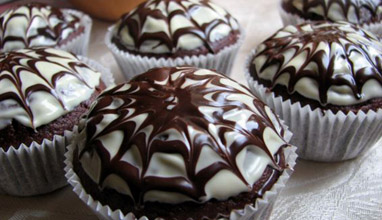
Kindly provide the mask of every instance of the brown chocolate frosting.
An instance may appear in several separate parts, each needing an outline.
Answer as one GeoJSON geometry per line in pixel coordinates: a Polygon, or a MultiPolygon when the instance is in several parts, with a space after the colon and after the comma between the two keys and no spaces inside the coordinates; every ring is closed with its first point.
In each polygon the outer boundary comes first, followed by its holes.
{"type": "MultiPolygon", "coordinates": [[[[285,164],[278,164],[280,158],[275,154],[288,145],[282,139],[284,132],[279,121],[267,106],[251,94],[249,90],[225,76],[211,71],[189,67],[181,68],[161,68],[153,69],[132,79],[129,83],[121,84],[104,92],[100,95],[95,104],[80,125],[80,138],[85,141],[78,144],[80,164],[101,188],[112,188],[125,195],[129,194],[137,206],[146,201],[156,201],[150,192],[157,191],[176,194],[181,200],[187,197],[186,201],[204,202],[212,198],[223,198],[207,192],[207,185],[222,171],[232,173],[224,180],[229,184],[234,177],[243,184],[244,191],[250,191],[255,180],[245,174],[252,161],[260,160],[265,169],[268,165],[279,171],[285,168],[285,164]],[[200,160],[206,149],[220,159],[208,157],[201,161],[200,160]],[[254,156],[244,164],[239,161],[245,160],[240,155],[246,150],[245,158],[249,155],[254,156]],[[175,167],[180,170],[170,172],[175,167]],[[210,160],[214,162],[204,164],[210,160]],[[114,184],[118,182],[118,187],[114,184]]],[[[235,188],[241,184],[237,183],[229,187],[235,188]]],[[[264,170],[259,172],[260,178],[264,170]]],[[[161,202],[170,203],[166,200],[161,202]]]]}
{"type": "Polygon", "coordinates": [[[382,45],[375,36],[356,26],[346,22],[329,23],[325,22],[315,22],[292,26],[288,26],[283,28],[259,45],[250,65],[250,73],[253,78],[270,88],[281,87],[290,94],[296,94],[319,103],[321,106],[332,105],[342,106],[353,105],[366,102],[375,98],[380,98],[382,89],[382,45]]]}
{"type": "Polygon", "coordinates": [[[225,10],[207,0],[198,1],[180,0],[150,0],[139,5],[136,9],[129,13],[124,15],[118,23],[112,41],[121,49],[134,53],[143,54],[151,56],[163,55],[172,56],[180,56],[213,53],[217,53],[223,48],[236,42],[239,34],[239,27],[236,20],[225,10]]]}

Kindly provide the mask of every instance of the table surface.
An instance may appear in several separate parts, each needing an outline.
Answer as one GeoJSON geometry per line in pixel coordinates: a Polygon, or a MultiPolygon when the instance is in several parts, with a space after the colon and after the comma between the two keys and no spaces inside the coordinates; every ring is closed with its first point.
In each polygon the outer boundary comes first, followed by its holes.
{"type": "MultiPolygon", "coordinates": [[[[270,219],[382,219],[382,142],[380,141],[371,149],[356,159],[339,163],[318,163],[299,160],[294,173],[285,189],[281,194],[275,205],[270,219]]],[[[79,219],[84,220],[97,218],[88,207],[78,199],[70,187],[66,187],[46,195],[26,198],[21,198],[6,196],[0,196],[0,219],[10,219],[14,220],[29,219],[79,219]]],[[[240,50],[232,71],[231,77],[246,85],[243,72],[246,58],[250,50],[283,26],[278,11],[278,0],[258,0],[254,1],[246,0],[214,0],[219,4],[229,10],[240,22],[246,33],[246,39],[240,50]]],[[[115,77],[117,83],[125,81],[112,55],[104,44],[104,35],[107,28],[112,24],[94,19],[88,56],[111,70],[115,77]]]]}

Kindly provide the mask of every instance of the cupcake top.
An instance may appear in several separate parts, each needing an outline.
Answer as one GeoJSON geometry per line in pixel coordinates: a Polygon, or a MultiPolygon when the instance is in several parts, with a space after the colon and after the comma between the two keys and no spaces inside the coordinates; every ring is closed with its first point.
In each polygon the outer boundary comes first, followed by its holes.
{"type": "Polygon", "coordinates": [[[142,55],[153,56],[160,55],[177,56],[196,55],[219,52],[223,48],[236,42],[240,33],[237,21],[225,10],[207,0],[150,0],[141,4],[135,9],[122,17],[120,21],[114,27],[112,40],[120,49],[142,55]]]}
{"type": "Polygon", "coordinates": [[[305,19],[314,20],[344,21],[346,21],[357,24],[362,24],[366,23],[377,22],[381,20],[382,16],[382,1],[378,0],[310,0],[282,0],[282,6],[286,11],[290,13],[295,14],[305,19]]]}
{"type": "Polygon", "coordinates": [[[50,48],[37,48],[35,49],[23,49],[0,54],[0,129],[4,128],[15,120],[27,127],[35,128],[48,123],[56,119],[70,111],[75,107],[90,97],[100,83],[100,73],[91,69],[72,54],[61,50],[50,48]]]}
{"type": "Polygon", "coordinates": [[[255,182],[259,180],[267,166],[281,171],[286,165],[280,162],[280,153],[284,147],[288,146],[283,139],[284,131],[279,121],[271,110],[241,85],[222,75],[208,70],[189,67],[177,68],[158,68],[133,78],[130,82],[119,85],[101,94],[86,117],[80,124],[80,136],[78,146],[79,160],[84,170],[101,189],[108,188],[127,196],[137,205],[147,201],[174,204],[190,201],[201,203],[211,199],[224,200],[243,192],[250,191],[255,182]]]}
{"type": "Polygon", "coordinates": [[[250,74],[257,80],[268,87],[274,88],[280,86],[290,94],[297,94],[307,99],[317,102],[322,106],[330,105],[343,106],[349,106],[367,102],[373,99],[382,97],[382,44],[375,36],[356,26],[346,22],[332,23],[320,22],[302,24],[297,26],[287,26],[281,29],[257,47],[255,55],[250,62],[250,74]]]}
{"type": "Polygon", "coordinates": [[[73,34],[83,31],[83,28],[80,23],[80,18],[64,10],[62,10],[40,3],[30,3],[25,5],[21,5],[15,8],[8,9],[0,15],[0,46],[3,51],[8,51],[36,46],[54,46],[59,45],[70,39],[73,34]]]}

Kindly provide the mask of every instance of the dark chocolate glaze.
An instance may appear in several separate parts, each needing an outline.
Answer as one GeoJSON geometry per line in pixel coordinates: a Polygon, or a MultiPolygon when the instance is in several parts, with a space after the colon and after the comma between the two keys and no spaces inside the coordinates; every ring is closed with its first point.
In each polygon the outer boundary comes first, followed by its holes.
{"type": "MultiPolygon", "coordinates": [[[[99,185],[102,186],[104,180],[111,174],[115,174],[122,178],[130,188],[136,205],[142,204],[144,194],[151,190],[156,190],[168,192],[176,192],[187,196],[198,202],[205,193],[206,183],[221,170],[227,170],[231,171],[246,184],[246,181],[239,170],[236,161],[237,154],[248,145],[253,145],[263,150],[273,162],[272,167],[282,170],[287,165],[279,163],[279,157],[271,154],[264,142],[263,133],[266,127],[277,130],[265,110],[265,104],[256,98],[245,88],[245,93],[221,81],[225,79],[231,81],[227,77],[220,74],[206,74],[200,75],[194,74],[198,69],[191,67],[184,68],[163,68],[153,69],[132,79],[129,83],[119,85],[101,94],[92,109],[87,115],[85,125],[82,132],[86,132],[86,143],[79,155],[80,161],[85,152],[91,155],[97,153],[101,160],[101,167],[99,185]],[[185,162],[187,177],[173,177],[145,176],[148,167],[153,154],[160,152],[174,154],[180,154],[185,162]],[[123,141],[118,150],[117,154],[112,158],[99,138],[114,131],[122,131],[124,135],[123,141]],[[211,147],[225,162],[216,162],[196,173],[197,160],[204,146],[211,147]],[[251,115],[244,126],[223,118],[223,114],[231,110],[245,110],[250,111],[251,115]],[[134,145],[139,149],[142,164],[141,173],[137,167],[125,161],[121,161],[121,157],[134,145]],[[234,94],[241,95],[250,94],[253,104],[259,113],[257,113],[249,107],[251,103],[246,103],[236,100],[227,99],[227,96],[234,94]],[[103,129],[96,128],[107,114],[112,114],[118,116],[103,129]],[[165,132],[170,129],[175,129],[181,134],[183,140],[169,140],[165,132]],[[229,146],[224,136],[228,132],[234,132],[241,135],[229,146]],[[198,108],[204,106],[218,108],[211,116],[206,115],[198,108]],[[148,114],[139,127],[133,118],[143,114],[148,114]],[[212,125],[218,126],[218,137],[213,136],[208,129],[212,125]],[[107,107],[117,99],[122,101],[120,107],[112,109],[107,107]],[[142,130],[150,126],[154,127],[147,137],[142,130]],[[188,126],[201,133],[192,136],[189,131],[188,126]],[[181,88],[186,80],[193,80],[189,86],[181,88]],[[211,100],[205,98],[206,95],[212,93],[211,100]],[[179,78],[172,79],[180,70],[179,78]],[[158,82],[167,82],[163,84],[158,82]]],[[[282,128],[278,133],[281,137],[285,136],[282,128]]],[[[249,190],[253,187],[247,183],[249,190]]],[[[281,149],[288,144],[282,144],[281,149]]]]}
{"type": "MultiPolygon", "coordinates": [[[[80,18],[74,15],[70,15],[73,20],[70,20],[67,18],[68,14],[57,8],[41,3],[33,2],[35,3],[29,3],[24,5],[20,5],[14,8],[8,10],[2,13],[0,17],[0,47],[2,48],[8,42],[17,42],[21,43],[27,48],[31,46],[31,42],[35,39],[42,36],[50,41],[54,41],[58,46],[72,36],[70,35],[64,39],[63,33],[69,29],[72,29],[73,34],[79,34],[77,32],[82,32],[84,29],[84,27],[80,26],[80,18]],[[19,17],[21,17],[27,20],[27,26],[25,30],[23,26],[20,26],[20,34],[22,31],[24,36],[6,35],[7,27],[10,21],[19,17]],[[46,24],[42,27],[38,27],[34,33],[32,25],[38,19],[42,19],[46,24]],[[46,9],[50,14],[42,16],[38,15],[34,15],[33,10],[41,11],[46,9]],[[15,11],[20,8],[25,7],[29,12],[27,14],[15,11]],[[53,19],[57,19],[59,22],[53,25],[50,20],[53,19]]],[[[38,46],[50,46],[45,44],[44,44],[38,46]]],[[[14,28],[19,28],[17,27],[11,27],[14,28]]]]}
{"type": "Polygon", "coordinates": [[[257,80],[268,87],[273,88],[278,84],[277,80],[284,74],[288,74],[290,78],[286,89],[289,94],[297,93],[295,90],[296,83],[302,78],[307,77],[312,79],[318,84],[319,96],[319,103],[323,106],[327,105],[328,94],[328,90],[332,85],[340,86],[344,85],[350,88],[355,98],[359,100],[363,98],[362,88],[368,80],[374,79],[382,85],[382,53],[371,54],[371,49],[374,51],[382,51],[381,45],[375,36],[354,25],[344,22],[333,23],[321,22],[316,22],[301,24],[292,28],[289,26],[281,29],[262,43],[252,60],[250,66],[250,74],[257,80]],[[305,52],[307,54],[302,64],[298,66],[294,66],[288,63],[292,59],[286,60],[285,52],[289,50],[294,50],[293,58],[305,52]],[[261,77],[261,72],[272,66],[276,66],[275,75],[271,80],[266,80],[261,77]],[[349,72],[343,72],[335,70],[335,63],[341,62],[348,67],[349,72]],[[266,61],[262,66],[256,67],[255,60],[261,56],[266,56],[266,61]],[[359,60],[352,58],[356,54],[361,55],[365,59],[359,60]],[[320,43],[325,44],[325,48],[328,52],[318,48],[320,43]],[[313,63],[317,65],[317,69],[311,68],[306,68],[313,63]],[[363,68],[359,68],[359,62],[366,62],[363,68]],[[288,33],[282,37],[276,37],[281,32],[288,33]],[[356,35],[364,40],[358,40],[350,35],[356,35]],[[335,42],[337,44],[336,51],[331,47],[335,42]],[[310,27],[313,31],[307,31],[302,28],[310,27]],[[260,73],[256,70],[260,68],[260,73]]]}
{"type": "MultiPolygon", "coordinates": [[[[69,74],[79,79],[85,86],[90,87],[82,77],[81,75],[77,74],[76,68],[83,67],[90,68],[85,64],[77,59],[67,63],[59,63],[48,59],[54,57],[60,58],[60,54],[48,52],[49,48],[36,48],[34,49],[27,49],[14,51],[0,54],[0,81],[8,80],[14,85],[18,92],[5,92],[0,95],[0,103],[7,100],[13,100],[18,103],[18,105],[22,107],[29,116],[30,122],[33,127],[33,120],[34,116],[29,105],[29,96],[35,92],[42,91],[49,93],[54,96],[64,109],[68,110],[61,99],[55,91],[55,87],[56,81],[65,75],[69,74]],[[50,77],[52,78],[46,78],[36,67],[36,62],[42,62],[53,63],[68,70],[66,71],[60,71],[50,77]],[[21,72],[27,73],[38,77],[48,85],[40,84],[34,84],[27,88],[23,92],[23,83],[20,76],[21,72]]],[[[60,52],[60,50],[53,50],[56,51],[60,52]]],[[[67,56],[62,56],[67,59],[67,56]]]]}
{"type": "Polygon", "coordinates": [[[341,14],[344,18],[348,18],[348,14],[354,14],[357,20],[344,19],[347,21],[357,23],[366,23],[377,22],[381,20],[382,16],[382,12],[380,7],[382,7],[382,1],[378,0],[328,0],[328,4],[323,0],[282,0],[282,6],[288,13],[296,14],[305,19],[314,20],[328,20],[333,22],[339,20],[333,20],[329,15],[329,13],[337,14],[341,14]],[[320,5],[323,10],[323,14],[319,14],[309,10],[316,7],[320,5]],[[293,2],[298,2],[303,5],[303,10],[296,8],[293,4],[293,2]],[[341,10],[337,11],[331,7],[334,5],[338,5],[341,10]]]}
{"type": "MultiPolygon", "coordinates": [[[[210,8],[211,10],[216,11],[210,4],[210,0],[202,0],[197,3],[192,3],[188,8],[182,5],[182,1],[191,3],[187,0],[155,0],[145,2],[139,5],[136,10],[122,16],[120,25],[117,28],[116,34],[113,37],[112,41],[121,49],[135,52],[139,52],[141,45],[145,42],[151,40],[159,41],[158,46],[164,45],[171,51],[169,55],[173,53],[180,56],[183,54],[188,55],[190,53],[183,49],[178,55],[177,50],[181,50],[177,46],[179,38],[187,34],[190,34],[195,36],[204,42],[204,48],[198,48],[200,53],[216,53],[226,46],[234,43],[238,40],[239,30],[234,30],[229,21],[233,18],[228,12],[225,17],[225,20],[217,18],[200,26],[192,17],[194,11],[201,6],[210,8]],[[148,16],[150,16],[156,19],[165,21],[168,24],[170,36],[164,32],[146,33],[141,32],[148,16]],[[172,34],[171,31],[170,21],[177,15],[182,15],[191,21],[194,26],[190,27],[181,28],[172,34]],[[231,31],[229,35],[224,38],[214,42],[210,40],[210,37],[212,30],[221,24],[225,24],[231,27],[231,31]],[[175,2],[182,8],[171,12],[167,11],[168,15],[164,15],[163,12],[158,9],[151,10],[148,6],[156,6],[162,3],[166,4],[166,10],[168,7],[170,2],[175,2]],[[125,45],[120,41],[122,29],[126,26],[134,41],[134,45],[125,45]],[[133,18],[138,16],[139,22],[133,18]],[[134,49],[130,48],[134,46],[134,49]]],[[[148,53],[148,55],[152,56],[159,55],[154,53],[148,53]]]]}
{"type": "Polygon", "coordinates": [[[13,148],[17,149],[23,144],[26,146],[30,146],[34,142],[40,144],[45,140],[53,140],[55,135],[63,136],[65,133],[65,131],[72,131],[75,126],[77,125],[83,114],[87,112],[92,103],[96,98],[102,90],[104,90],[106,86],[102,83],[96,89],[90,98],[84,101],[77,106],[72,110],[66,114],[48,124],[40,126],[34,129],[29,127],[27,127],[15,120],[12,120],[12,123],[1,130],[0,135],[0,146],[4,151],[8,151],[8,149],[13,148]]]}
{"type": "MultiPolygon", "coordinates": [[[[142,206],[136,206],[129,196],[124,195],[112,189],[105,188],[101,189],[87,174],[81,166],[81,164],[78,160],[78,157],[74,156],[73,162],[73,169],[81,179],[81,184],[88,194],[90,194],[94,200],[98,201],[102,204],[108,205],[113,210],[121,210],[123,214],[133,213],[137,219],[143,216],[147,217],[148,219],[179,220],[215,220],[228,219],[232,210],[243,210],[246,205],[251,205],[255,204],[256,200],[262,197],[266,191],[270,190],[283,172],[268,166],[265,170],[262,176],[253,186],[252,191],[248,192],[243,192],[224,201],[220,201],[215,199],[210,200],[204,203],[186,202],[175,204],[169,204],[157,202],[147,202],[142,206]]],[[[285,160],[282,147],[276,155],[279,165],[285,164],[285,160]]],[[[79,152],[74,152],[75,156],[79,152]]]]}

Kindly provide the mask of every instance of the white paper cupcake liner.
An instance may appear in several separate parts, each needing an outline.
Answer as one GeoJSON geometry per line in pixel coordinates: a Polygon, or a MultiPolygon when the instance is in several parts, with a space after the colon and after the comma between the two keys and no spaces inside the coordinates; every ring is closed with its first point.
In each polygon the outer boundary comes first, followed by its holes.
{"type": "Polygon", "coordinates": [[[381,38],[382,36],[382,21],[380,22],[373,23],[367,24],[363,24],[362,27],[367,30],[371,32],[377,36],[377,37],[381,38]]]}
{"type": "MultiPolygon", "coordinates": [[[[279,12],[280,10],[280,15],[282,19],[284,26],[291,25],[297,25],[303,23],[309,22],[312,20],[301,18],[300,16],[286,12],[280,7],[279,12]]],[[[369,31],[376,35],[377,37],[381,38],[382,36],[382,22],[374,22],[376,23],[364,24],[357,24],[360,26],[364,29],[369,31]]]]}
{"type": "Polygon", "coordinates": [[[47,193],[62,187],[67,184],[64,177],[64,171],[63,173],[65,147],[72,136],[72,132],[66,130],[64,136],[54,136],[53,141],[45,140],[40,144],[33,142],[30,146],[20,145],[18,149],[11,147],[8,151],[0,150],[0,193],[19,196],[28,196],[47,193]]]}
{"type": "Polygon", "coordinates": [[[86,64],[91,67],[95,70],[99,71],[101,74],[101,78],[107,87],[110,87],[115,85],[115,80],[113,75],[109,69],[104,67],[103,65],[96,61],[82,56],[77,56],[80,60],[86,64]]]}
{"type": "Polygon", "coordinates": [[[80,18],[80,25],[84,27],[84,31],[74,38],[64,44],[57,46],[56,48],[71,52],[78,55],[86,56],[87,54],[90,39],[90,35],[92,27],[92,19],[87,15],[79,11],[70,9],[64,9],[67,13],[72,14],[80,18]]]}
{"type": "Polygon", "coordinates": [[[158,67],[175,66],[182,66],[186,65],[191,66],[195,66],[200,68],[211,69],[217,70],[219,72],[228,75],[230,74],[232,67],[238,51],[244,40],[245,34],[242,29],[238,41],[234,44],[223,49],[216,54],[211,54],[196,56],[187,56],[183,58],[156,58],[131,54],[119,49],[112,41],[112,33],[115,26],[111,26],[108,30],[105,37],[105,42],[108,47],[111,51],[114,56],[126,79],[130,79],[135,76],[139,74],[143,73],[152,68],[158,67]]]}
{"type": "Polygon", "coordinates": [[[294,134],[290,143],[298,147],[297,152],[300,158],[317,161],[328,162],[341,161],[351,159],[356,157],[371,147],[379,140],[382,135],[382,108],[375,112],[370,110],[366,113],[359,111],[356,115],[352,112],[346,114],[342,112],[333,113],[331,110],[322,110],[318,108],[313,110],[307,105],[303,107],[297,102],[292,104],[290,100],[284,100],[279,96],[275,97],[275,94],[252,78],[249,72],[249,65],[255,53],[253,50],[246,63],[246,76],[250,89],[262,100],[279,115],[280,118],[285,121],[289,128],[294,134]]]}
{"type": "MultiPolygon", "coordinates": [[[[66,146],[70,143],[73,135],[73,131],[65,131],[64,136],[56,135],[54,136],[52,141],[46,139],[40,144],[33,142],[28,146],[23,144],[16,148],[11,147],[6,151],[0,148],[0,194],[6,194],[18,196],[29,196],[42,194],[50,192],[67,185],[67,181],[64,175],[64,154],[66,150],[66,146]]],[[[107,86],[114,85],[114,79],[109,70],[108,70],[98,63],[87,58],[78,56],[82,61],[88,65],[102,73],[102,79],[107,86]]]]}
{"type": "MultiPolygon", "coordinates": [[[[229,220],[261,220],[269,218],[273,204],[281,190],[284,188],[293,171],[293,169],[296,163],[297,155],[295,152],[297,148],[294,146],[290,146],[284,149],[285,161],[287,162],[288,166],[280,176],[271,189],[265,192],[262,198],[257,198],[255,204],[246,205],[242,210],[232,210],[230,214],[229,220]]],[[[78,195],[80,199],[90,207],[100,219],[111,220],[137,220],[133,213],[123,214],[121,210],[113,210],[107,205],[103,205],[98,201],[94,200],[91,195],[86,192],[81,183],[80,179],[74,171],[72,162],[73,160],[73,152],[76,146],[77,141],[75,140],[68,146],[68,150],[65,154],[65,162],[66,166],[65,169],[66,173],[65,175],[68,181],[72,186],[74,192],[78,195]]],[[[288,143],[291,138],[292,134],[285,125],[285,132],[284,138],[288,143]]],[[[139,220],[150,220],[145,216],[139,218],[139,220]]],[[[79,137],[78,133],[74,133],[74,138],[79,137]]],[[[224,218],[218,220],[223,220],[224,218]]]]}

